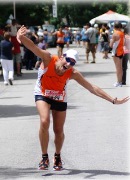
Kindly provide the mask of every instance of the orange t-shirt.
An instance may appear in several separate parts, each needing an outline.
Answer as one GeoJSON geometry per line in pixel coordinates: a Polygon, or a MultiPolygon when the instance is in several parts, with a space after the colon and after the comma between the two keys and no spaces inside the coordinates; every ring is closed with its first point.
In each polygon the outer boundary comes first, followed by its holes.
{"type": "Polygon", "coordinates": [[[64,39],[65,33],[63,32],[57,31],[57,43],[62,43],[63,44],[64,43],[64,39]]]}
{"type": "Polygon", "coordinates": [[[47,67],[45,72],[41,78],[41,88],[43,96],[45,96],[52,99],[57,101],[61,101],[64,102],[66,97],[66,86],[69,79],[72,73],[72,68],[68,70],[61,76],[57,75],[55,69],[55,62],[59,59],[58,56],[52,56],[51,62],[49,63],[48,67],[47,67]]]}
{"type": "Polygon", "coordinates": [[[117,33],[120,37],[120,41],[117,47],[116,52],[117,56],[120,56],[124,54],[124,48],[123,50],[124,44],[124,33],[121,31],[115,30],[114,33],[117,33]]]}

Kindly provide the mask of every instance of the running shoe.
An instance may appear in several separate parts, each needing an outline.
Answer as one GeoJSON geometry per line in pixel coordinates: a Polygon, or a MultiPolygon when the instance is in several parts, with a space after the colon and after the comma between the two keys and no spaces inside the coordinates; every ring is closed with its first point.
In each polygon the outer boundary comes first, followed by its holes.
{"type": "Polygon", "coordinates": [[[8,83],[5,82],[4,85],[7,86],[8,86],[8,83]]]}
{"type": "Polygon", "coordinates": [[[12,85],[13,85],[13,83],[11,79],[9,79],[9,84],[12,85]]]}
{"type": "Polygon", "coordinates": [[[121,83],[117,82],[113,84],[115,85],[113,86],[118,87],[122,87],[122,83],[120,82],[121,83]]]}
{"type": "Polygon", "coordinates": [[[37,169],[42,170],[48,170],[49,166],[49,160],[48,155],[46,155],[44,156],[43,154],[41,162],[39,164],[39,168],[37,169]]]}
{"type": "Polygon", "coordinates": [[[54,157],[54,161],[53,170],[55,171],[59,171],[63,169],[62,162],[60,155],[61,154],[55,154],[54,157]]]}

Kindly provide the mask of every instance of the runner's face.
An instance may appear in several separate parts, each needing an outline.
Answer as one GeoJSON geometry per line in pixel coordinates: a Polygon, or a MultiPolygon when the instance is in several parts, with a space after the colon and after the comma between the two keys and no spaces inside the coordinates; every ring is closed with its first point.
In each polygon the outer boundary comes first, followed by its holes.
{"type": "Polygon", "coordinates": [[[76,62],[75,61],[74,59],[66,57],[63,57],[62,62],[62,63],[64,70],[66,70],[72,68],[72,66],[74,66],[76,62]]]}
{"type": "Polygon", "coordinates": [[[67,60],[66,62],[66,58],[62,56],[57,63],[56,67],[57,66],[56,70],[57,68],[56,72],[57,71],[58,74],[62,74],[68,70],[68,69],[72,68],[72,64],[74,67],[75,63],[75,60],[71,58],[67,59],[67,60]]]}

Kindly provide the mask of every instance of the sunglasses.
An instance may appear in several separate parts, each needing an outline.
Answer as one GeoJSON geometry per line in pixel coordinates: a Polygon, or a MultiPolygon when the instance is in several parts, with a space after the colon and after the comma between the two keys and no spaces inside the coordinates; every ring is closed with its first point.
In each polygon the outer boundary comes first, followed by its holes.
{"type": "Polygon", "coordinates": [[[66,61],[66,62],[70,63],[71,66],[74,66],[76,62],[75,61],[71,61],[71,59],[67,57],[65,57],[66,61]]]}

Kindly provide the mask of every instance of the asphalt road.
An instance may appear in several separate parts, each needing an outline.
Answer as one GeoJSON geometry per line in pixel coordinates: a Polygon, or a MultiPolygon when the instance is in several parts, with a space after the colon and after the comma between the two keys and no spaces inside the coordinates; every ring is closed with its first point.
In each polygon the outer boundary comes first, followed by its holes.
{"type": "MultiPolygon", "coordinates": [[[[21,77],[15,77],[14,84],[13,86],[4,86],[2,77],[0,77],[0,180],[9,179],[9,180],[20,179],[52,179],[56,180],[61,179],[101,179],[105,180],[120,179],[130,179],[130,166],[129,162],[130,158],[129,153],[130,148],[129,139],[130,135],[129,130],[130,111],[129,110],[130,101],[122,105],[114,105],[92,94],[83,88],[74,81],[70,81],[68,85],[68,108],[67,117],[65,125],[65,140],[62,152],[62,158],[64,162],[64,170],[59,172],[52,171],[52,165],[53,155],[55,151],[53,140],[54,140],[54,135],[52,129],[52,120],[51,118],[49,150],[50,166],[49,171],[37,171],[38,164],[41,159],[41,151],[38,137],[39,125],[39,117],[36,110],[34,101],[33,92],[34,87],[37,76],[37,70],[28,71],[22,68],[23,76],[21,77]]],[[[75,68],[77,68],[83,74],[86,79],[100,87],[112,96],[121,98],[130,95],[130,67],[128,70],[128,77],[126,86],[116,88],[112,85],[116,81],[116,77],[114,64],[110,54],[109,53],[110,59],[106,60],[102,59],[102,54],[98,52],[96,56],[96,64],[85,64],[85,48],[78,48],[74,45],[70,46],[78,50],[80,59],[75,68]]],[[[47,49],[52,53],[57,53],[56,47],[47,49]]],[[[92,59],[91,54],[90,56],[90,62],[92,59]]]]}

